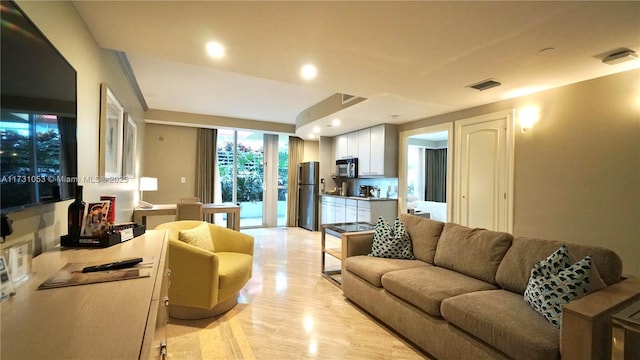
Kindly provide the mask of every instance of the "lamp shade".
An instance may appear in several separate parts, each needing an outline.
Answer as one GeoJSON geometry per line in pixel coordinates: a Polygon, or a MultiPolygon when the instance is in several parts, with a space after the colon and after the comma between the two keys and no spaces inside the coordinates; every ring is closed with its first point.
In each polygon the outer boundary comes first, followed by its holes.
{"type": "Polygon", "coordinates": [[[141,191],[157,191],[158,188],[157,183],[157,178],[149,177],[142,177],[140,178],[139,189],[141,191]]]}

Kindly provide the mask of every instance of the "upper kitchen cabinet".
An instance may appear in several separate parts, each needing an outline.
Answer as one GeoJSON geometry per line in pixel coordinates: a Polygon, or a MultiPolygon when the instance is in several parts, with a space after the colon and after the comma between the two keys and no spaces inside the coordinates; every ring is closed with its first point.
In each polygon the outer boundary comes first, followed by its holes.
{"type": "Polygon", "coordinates": [[[359,141],[358,132],[354,132],[350,133],[344,134],[335,137],[335,159],[356,158],[360,155],[358,153],[359,149],[359,141]]]}
{"type": "Polygon", "coordinates": [[[398,177],[398,165],[397,161],[398,150],[397,129],[395,125],[387,124],[380,125],[341,135],[335,137],[335,159],[341,159],[351,157],[358,157],[358,177],[366,178],[383,177],[398,177]]]}
{"type": "Polygon", "coordinates": [[[362,152],[359,156],[359,177],[365,178],[370,177],[384,177],[393,178],[398,176],[398,149],[397,130],[396,126],[388,124],[383,124],[359,131],[359,148],[362,152]]]}

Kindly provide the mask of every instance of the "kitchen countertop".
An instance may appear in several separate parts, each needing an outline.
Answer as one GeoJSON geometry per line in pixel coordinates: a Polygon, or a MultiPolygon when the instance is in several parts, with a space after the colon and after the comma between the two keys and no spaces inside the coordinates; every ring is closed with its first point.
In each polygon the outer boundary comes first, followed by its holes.
{"type": "Polygon", "coordinates": [[[339,198],[356,200],[371,201],[397,201],[397,198],[391,198],[379,197],[381,198],[373,197],[369,197],[349,196],[342,196],[335,194],[320,193],[319,196],[329,196],[339,198]]]}

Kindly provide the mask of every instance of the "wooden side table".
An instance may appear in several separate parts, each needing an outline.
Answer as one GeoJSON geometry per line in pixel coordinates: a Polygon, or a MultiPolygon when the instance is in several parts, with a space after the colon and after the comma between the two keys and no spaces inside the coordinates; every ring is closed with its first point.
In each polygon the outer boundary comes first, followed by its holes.
{"type": "Polygon", "coordinates": [[[626,360],[637,359],[637,356],[640,356],[640,301],[637,301],[626,308],[612,316],[612,345],[611,360],[626,360]]]}
{"type": "Polygon", "coordinates": [[[341,270],[328,270],[326,267],[326,260],[325,256],[328,255],[338,259],[342,261],[342,252],[346,245],[346,240],[343,234],[356,232],[371,231],[375,228],[375,225],[364,222],[350,222],[348,223],[344,223],[328,224],[322,225],[321,240],[321,254],[322,258],[321,263],[321,274],[337,286],[341,286],[341,281],[339,275],[341,274],[341,270]],[[330,248],[326,247],[326,234],[340,238],[342,243],[340,248],[330,248]]]}

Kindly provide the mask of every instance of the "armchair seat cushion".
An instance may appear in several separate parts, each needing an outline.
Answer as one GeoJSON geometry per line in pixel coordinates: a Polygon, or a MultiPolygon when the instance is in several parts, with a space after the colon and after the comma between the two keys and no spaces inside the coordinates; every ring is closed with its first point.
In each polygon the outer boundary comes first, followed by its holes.
{"type": "Polygon", "coordinates": [[[218,271],[219,281],[219,288],[224,289],[234,287],[234,285],[243,285],[250,279],[252,272],[252,256],[243,253],[223,252],[219,252],[215,254],[219,259],[219,267],[218,271]]]}

